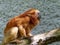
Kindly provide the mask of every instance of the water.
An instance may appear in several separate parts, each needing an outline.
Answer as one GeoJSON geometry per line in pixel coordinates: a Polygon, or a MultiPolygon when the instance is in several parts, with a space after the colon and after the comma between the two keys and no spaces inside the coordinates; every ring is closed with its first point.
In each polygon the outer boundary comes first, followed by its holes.
{"type": "MultiPolygon", "coordinates": [[[[41,18],[42,16],[40,24],[35,28],[33,29],[32,33],[34,34],[43,33],[49,31],[58,27],[60,27],[60,0],[0,0],[0,43],[3,37],[3,31],[5,27],[8,20],[15,16],[20,14],[26,10],[30,8],[36,8],[40,10],[41,12],[41,18]]],[[[58,42],[54,43],[50,45],[60,45],[60,43],[58,42]]]]}

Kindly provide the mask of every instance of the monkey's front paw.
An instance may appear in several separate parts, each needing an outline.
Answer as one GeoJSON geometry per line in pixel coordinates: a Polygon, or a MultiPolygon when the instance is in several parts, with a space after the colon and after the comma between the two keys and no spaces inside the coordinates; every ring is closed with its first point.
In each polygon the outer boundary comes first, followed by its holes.
{"type": "Polygon", "coordinates": [[[30,33],[26,35],[28,36],[26,37],[30,37],[34,36],[30,33]]]}

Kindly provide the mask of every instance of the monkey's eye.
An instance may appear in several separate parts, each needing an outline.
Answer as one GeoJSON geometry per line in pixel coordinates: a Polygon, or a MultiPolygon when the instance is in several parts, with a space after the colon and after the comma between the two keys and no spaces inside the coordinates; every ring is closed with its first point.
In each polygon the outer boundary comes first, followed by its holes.
{"type": "Polygon", "coordinates": [[[40,15],[39,11],[37,14],[40,15]]]}

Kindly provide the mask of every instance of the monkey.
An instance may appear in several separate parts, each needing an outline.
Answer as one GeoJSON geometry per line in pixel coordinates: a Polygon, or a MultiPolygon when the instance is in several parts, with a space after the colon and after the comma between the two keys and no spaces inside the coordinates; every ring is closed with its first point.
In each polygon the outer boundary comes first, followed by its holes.
{"type": "Polygon", "coordinates": [[[19,37],[28,37],[32,36],[31,31],[38,23],[39,25],[40,19],[41,15],[40,17],[40,11],[34,8],[32,8],[28,10],[23,13],[18,15],[19,16],[16,16],[9,20],[7,24],[6,25],[5,29],[4,30],[4,38],[2,42],[2,45],[6,45],[7,44],[11,41],[17,39],[19,37]]]}

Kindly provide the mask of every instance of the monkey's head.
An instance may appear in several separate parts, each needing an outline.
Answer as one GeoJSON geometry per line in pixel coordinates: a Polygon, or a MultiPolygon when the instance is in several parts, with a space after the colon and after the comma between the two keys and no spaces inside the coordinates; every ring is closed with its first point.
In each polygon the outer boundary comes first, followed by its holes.
{"type": "Polygon", "coordinates": [[[31,20],[31,23],[35,24],[35,25],[39,23],[40,22],[41,14],[40,16],[40,11],[36,9],[32,8],[33,9],[29,9],[29,10],[25,12],[27,16],[29,16],[31,20]]]}
{"type": "Polygon", "coordinates": [[[32,8],[26,11],[21,15],[20,14],[20,18],[22,15],[22,17],[29,16],[30,18],[30,22],[36,25],[37,24],[40,22],[41,14],[40,16],[40,11],[36,9],[32,8]]]}

